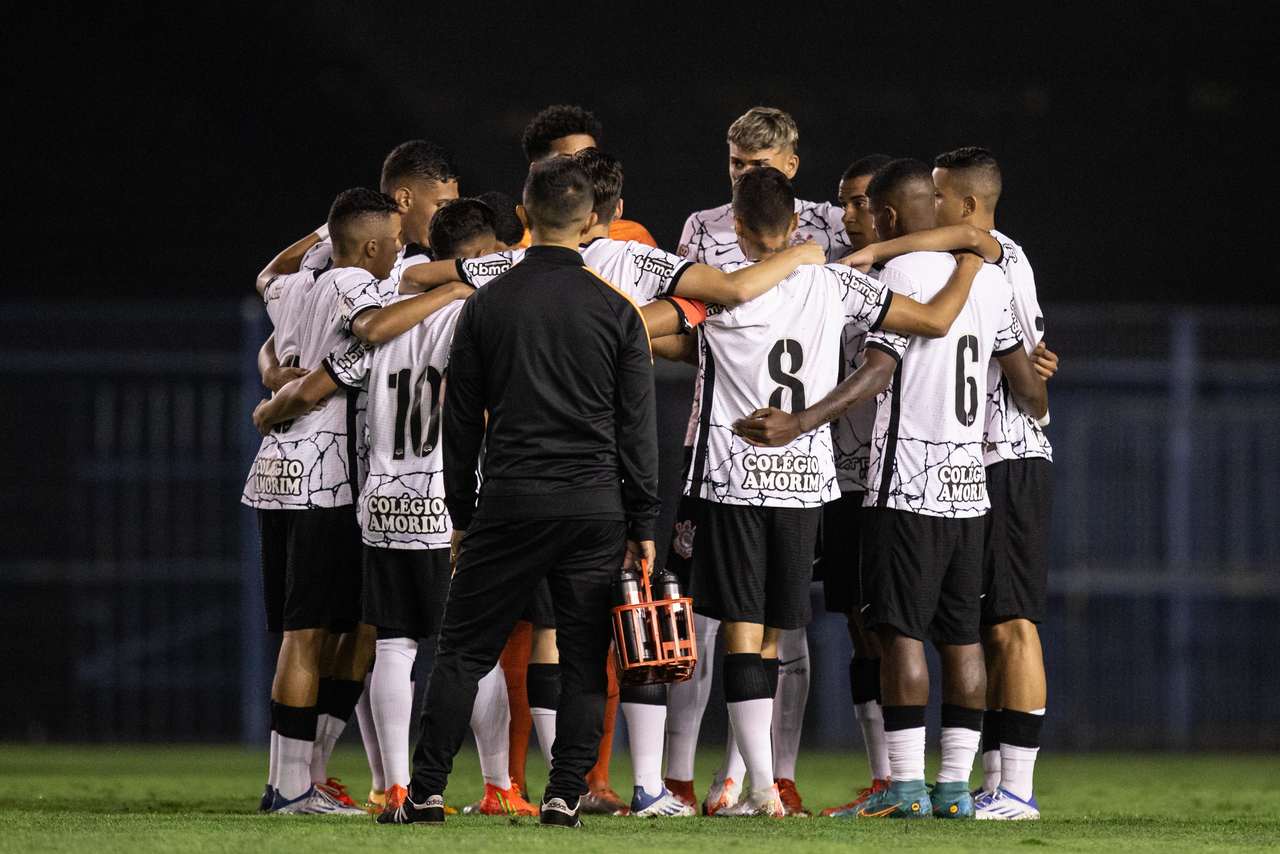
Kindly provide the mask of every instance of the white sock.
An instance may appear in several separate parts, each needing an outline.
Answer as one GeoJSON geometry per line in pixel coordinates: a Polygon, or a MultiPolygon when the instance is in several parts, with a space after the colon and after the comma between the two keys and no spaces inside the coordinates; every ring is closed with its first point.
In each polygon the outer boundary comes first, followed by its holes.
{"type": "Polygon", "coordinates": [[[552,767],[552,748],[554,743],[556,731],[556,710],[536,707],[531,707],[531,713],[540,748],[548,769],[552,767]]]}
{"type": "Polygon", "coordinates": [[[370,685],[371,677],[366,677],[365,686],[356,707],[356,715],[367,760],[371,775],[371,789],[380,792],[385,791],[385,779],[383,759],[377,737],[376,725],[372,713],[370,694],[370,685]]]}
{"type": "Polygon", "coordinates": [[[726,749],[724,761],[716,773],[716,779],[721,781],[732,779],[741,784],[745,781],[747,773],[747,765],[739,745],[732,719],[731,717],[727,728],[726,749]]]}
{"type": "MultiPolygon", "coordinates": [[[[1039,749],[1001,743],[999,747],[1001,786],[1024,801],[1029,800],[1034,792],[1033,786],[1034,768],[1039,749]]],[[[1030,714],[1044,716],[1045,708],[1030,711],[1030,714]]]]}
{"type": "Polygon", "coordinates": [[[666,726],[666,777],[677,780],[694,780],[694,764],[701,721],[709,698],[714,670],[715,645],[720,621],[695,613],[695,632],[698,659],[692,679],[672,685],[669,692],[666,726]]]}
{"type": "Polygon", "coordinates": [[[315,742],[290,738],[282,735],[278,735],[279,756],[278,763],[278,789],[282,797],[289,801],[296,798],[308,791],[311,786],[310,767],[315,742]]]}
{"type": "Polygon", "coordinates": [[[274,788],[278,788],[279,764],[279,734],[273,730],[270,732],[269,749],[269,760],[268,785],[274,788]]]}
{"type": "Polygon", "coordinates": [[[510,710],[505,677],[500,665],[496,665],[478,684],[476,697],[471,716],[471,727],[475,738],[481,769],[485,782],[505,791],[511,787],[509,772],[509,744],[510,710]]]}
{"type": "Polygon", "coordinates": [[[941,764],[937,779],[937,783],[969,781],[975,756],[978,751],[982,732],[965,727],[943,727],[941,731],[941,764]]]}
{"type": "Polygon", "coordinates": [[[855,713],[861,729],[873,779],[888,779],[890,775],[890,764],[887,744],[885,735],[882,705],[874,700],[855,705],[855,713]]]}
{"type": "Polygon", "coordinates": [[[775,701],[772,728],[774,771],[777,778],[794,780],[810,683],[809,649],[806,628],[782,631],[778,642],[779,680],[775,701]]]}
{"type": "Polygon", "coordinates": [[[408,787],[409,782],[409,733],[413,704],[413,686],[411,675],[417,653],[417,641],[409,638],[377,639],[375,662],[369,688],[371,708],[384,769],[384,783],[387,788],[396,785],[408,787]]]}
{"type": "Polygon", "coordinates": [[[641,787],[647,794],[658,794],[662,789],[662,768],[663,742],[667,713],[666,705],[622,702],[620,706],[626,723],[631,757],[634,771],[634,785],[641,787]]]}
{"type": "Polygon", "coordinates": [[[1002,766],[1001,753],[999,749],[985,751],[982,753],[983,787],[984,791],[994,791],[1002,784],[1002,766]]]}
{"type": "Polygon", "coordinates": [[[319,714],[317,718],[317,736],[314,745],[310,771],[311,781],[318,784],[323,783],[327,780],[327,763],[346,725],[345,721],[327,714],[319,714]]]}
{"type": "Polygon", "coordinates": [[[925,749],[926,731],[925,727],[915,727],[906,729],[885,731],[885,736],[891,771],[890,776],[895,782],[918,781],[924,780],[925,768],[925,749]]]}
{"type": "Polygon", "coordinates": [[[751,780],[751,791],[754,796],[768,792],[774,784],[773,754],[770,734],[774,702],[772,698],[735,701],[727,704],[733,732],[745,762],[746,771],[751,780]]]}

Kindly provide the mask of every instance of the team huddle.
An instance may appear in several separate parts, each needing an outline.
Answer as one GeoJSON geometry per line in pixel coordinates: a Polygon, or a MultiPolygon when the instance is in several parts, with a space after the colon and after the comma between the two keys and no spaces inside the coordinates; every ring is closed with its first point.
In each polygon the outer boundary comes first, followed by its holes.
{"type": "Polygon", "coordinates": [[[623,165],[599,147],[604,131],[589,111],[564,105],[543,109],[524,131],[529,173],[520,204],[498,191],[460,198],[458,169],[445,149],[421,139],[400,144],[384,159],[379,190],[351,189],[337,195],[325,226],[278,253],[256,280],[274,330],[258,359],[270,395],[252,413],[263,439],[241,499],[259,513],[267,628],[283,635],[272,690],[266,813],[376,815],[380,824],[445,821],[444,783],[469,725],[479,753],[485,795],[464,813],[541,816],[541,823],[577,827],[581,812],[657,817],[807,816],[795,772],[809,687],[810,582],[822,581],[826,609],[848,618],[851,700],[866,748],[870,783],[823,817],[1039,819],[1032,780],[1047,696],[1037,624],[1045,617],[1050,480],[1047,381],[1056,370],[1026,253],[994,224],[1002,174],[991,152],[970,146],[923,161],[870,154],[838,176],[836,203],[796,199],[799,132],[787,112],[755,106],[728,128],[730,203],[689,215],[675,253],[662,250],[643,225],[623,218],[623,165]],[[652,359],[687,361],[698,367],[685,444],[685,483],[665,564],[694,602],[698,665],[687,682],[619,686],[616,658],[608,654],[608,587],[584,568],[653,560],[657,456],[652,359]],[[715,668],[721,668],[730,729],[723,762],[700,801],[693,763],[715,668]],[[353,715],[358,718],[373,783],[363,806],[326,769],[335,744],[353,715]],[[925,783],[925,712],[931,696],[924,641],[942,658],[941,765],[935,782],[925,783]],[[635,777],[630,803],[612,791],[608,765],[617,711],[623,713],[635,777]],[[418,643],[438,638],[420,743],[410,748],[418,643]],[[552,773],[540,803],[529,802],[524,766],[532,731],[552,773]],[[558,402],[600,399],[597,417],[555,420],[558,402]],[[564,316],[538,299],[545,282],[563,282],[564,316]],[[582,355],[582,375],[566,376],[556,357],[582,355]],[[598,547],[566,557],[564,542],[594,538],[598,547]],[[981,751],[983,784],[971,791],[968,779],[981,751]]]}

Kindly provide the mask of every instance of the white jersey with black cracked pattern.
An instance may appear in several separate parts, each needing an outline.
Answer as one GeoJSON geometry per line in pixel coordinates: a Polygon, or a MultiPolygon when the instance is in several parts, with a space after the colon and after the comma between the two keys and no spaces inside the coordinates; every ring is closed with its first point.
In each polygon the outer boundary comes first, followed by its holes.
{"type": "Polygon", "coordinates": [[[452,338],[464,301],[456,301],[446,305],[403,334],[374,348],[357,343],[334,353],[323,364],[333,381],[350,393],[367,392],[367,421],[368,473],[360,493],[358,510],[363,542],[370,547],[401,549],[436,549],[449,547],[453,527],[444,501],[443,462],[440,412],[452,338]]]}
{"type": "MultiPolygon", "coordinates": [[[[998,364],[993,361],[988,378],[984,452],[985,465],[1003,461],[1040,458],[1052,461],[1052,447],[1042,427],[1020,407],[1009,389],[998,364]]],[[[999,266],[1012,290],[1014,312],[1024,331],[1024,345],[1031,353],[1044,337],[1044,318],[1038,301],[1035,280],[1031,265],[1022,247],[994,228],[990,233],[1002,245],[1002,257],[999,266]]]]}
{"type": "MultiPolygon", "coordinates": [[[[870,449],[876,413],[875,400],[867,400],[849,408],[832,422],[832,435],[839,486],[842,493],[866,491],[870,449]]],[[[867,330],[855,322],[847,324],[842,335],[839,380],[843,380],[854,373],[864,360],[864,348],[867,330]]],[[[865,274],[874,279],[879,278],[879,268],[874,268],[865,274]]]]}
{"type": "Polygon", "coordinates": [[[775,449],[752,446],[732,431],[733,422],[766,404],[795,412],[828,394],[837,383],[841,337],[848,324],[868,330],[878,328],[889,308],[891,294],[883,285],[851,268],[838,265],[803,265],[766,294],[730,310],[713,305],[699,331],[699,421],[692,462],[686,480],[685,493],[720,503],[756,506],[814,508],[839,497],[829,425],[825,425],[775,449]]]}
{"type": "MultiPolygon", "coordinates": [[[[727,265],[744,263],[746,259],[737,239],[731,202],[718,207],[689,214],[683,227],[677,251],[678,256],[721,269],[727,265]]],[[[815,202],[796,199],[795,204],[798,224],[791,241],[796,244],[811,239],[822,247],[829,262],[839,260],[852,252],[843,223],[842,210],[829,202],[815,202]]]]}
{"type": "MultiPolygon", "coordinates": [[[[995,265],[982,265],[965,304],[946,336],[934,340],[879,331],[869,335],[865,346],[886,351],[899,361],[890,386],[878,396],[868,475],[867,505],[939,517],[961,518],[985,515],[989,508],[982,448],[988,371],[993,357],[1011,352],[1022,346],[1023,332],[1012,307],[1011,289],[995,265]]],[[[956,265],[950,253],[914,252],[889,261],[881,274],[880,283],[920,302],[928,302],[944,287],[956,265]]]]}
{"type": "MultiPolygon", "coordinates": [[[[360,474],[354,474],[349,463],[360,456],[357,410],[361,401],[342,393],[329,398],[317,408],[296,419],[278,425],[262,442],[242,494],[242,503],[262,509],[299,509],[340,507],[353,504],[360,474]]],[[[263,294],[267,312],[275,328],[277,354],[282,365],[316,368],[330,353],[354,340],[349,329],[357,307],[368,305],[382,284],[367,270],[345,266],[317,274],[311,270],[272,279],[263,294]]]]}

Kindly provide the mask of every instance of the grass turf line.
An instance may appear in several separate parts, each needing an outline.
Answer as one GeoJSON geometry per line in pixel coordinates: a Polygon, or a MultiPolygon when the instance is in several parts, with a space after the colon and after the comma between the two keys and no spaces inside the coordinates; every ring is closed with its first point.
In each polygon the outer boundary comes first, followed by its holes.
{"type": "MultiPolygon", "coordinates": [[[[60,851],[93,854],[154,851],[225,852],[368,850],[393,853],[447,845],[450,853],[563,851],[600,852],[686,851],[749,852],[847,852],[851,845],[914,851],[981,852],[1043,848],[1064,851],[1276,850],[1280,843],[1280,783],[1272,756],[1046,755],[1037,768],[1037,796],[1047,817],[1039,823],[1016,823],[734,819],[636,819],[588,816],[582,832],[537,827],[536,820],[456,816],[443,827],[379,827],[361,818],[262,816],[254,812],[265,774],[265,751],[203,746],[8,746],[0,746],[0,852],[60,851]]],[[[867,773],[861,755],[802,754],[798,784],[811,810],[845,801],[867,773]]],[[[474,753],[464,750],[456,766],[448,800],[457,806],[478,798],[482,788],[474,753]]],[[[343,746],[330,767],[361,797],[369,774],[359,749],[343,746]]],[[[630,792],[628,762],[620,755],[611,768],[615,788],[626,797],[630,792]]],[[[528,775],[535,799],[545,779],[545,767],[532,750],[528,775]]],[[[700,756],[698,785],[705,787],[718,757],[709,751],[700,756]]]]}

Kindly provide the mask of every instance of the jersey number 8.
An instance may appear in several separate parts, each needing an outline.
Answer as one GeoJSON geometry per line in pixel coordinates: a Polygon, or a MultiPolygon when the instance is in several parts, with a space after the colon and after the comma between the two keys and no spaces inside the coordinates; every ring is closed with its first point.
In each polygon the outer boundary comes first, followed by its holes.
{"type": "Polygon", "coordinates": [[[782,409],[782,399],[784,390],[791,390],[791,412],[798,412],[806,408],[805,388],[802,381],[794,375],[803,366],[803,351],[800,343],[791,339],[780,339],[775,343],[768,357],[768,369],[771,378],[781,385],[771,393],[769,401],[771,407],[782,409]],[[783,369],[781,357],[785,354],[789,356],[788,370],[783,369]]]}
{"type": "Polygon", "coordinates": [[[396,412],[394,421],[393,460],[404,460],[406,440],[406,420],[413,453],[421,458],[430,454],[438,441],[440,429],[440,398],[442,386],[442,375],[433,367],[429,367],[412,382],[410,368],[402,369],[388,376],[388,387],[396,391],[396,412]],[[425,441],[423,435],[423,406],[425,402],[429,408],[426,414],[427,426],[425,441]],[[427,382],[430,386],[429,400],[423,401],[424,386],[427,382]]]}

